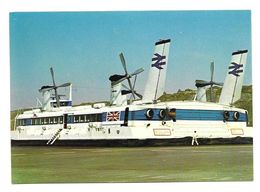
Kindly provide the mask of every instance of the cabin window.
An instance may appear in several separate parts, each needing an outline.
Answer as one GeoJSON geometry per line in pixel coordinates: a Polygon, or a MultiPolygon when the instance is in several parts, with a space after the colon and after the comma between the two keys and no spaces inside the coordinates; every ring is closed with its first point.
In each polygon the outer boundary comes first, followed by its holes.
{"type": "Polygon", "coordinates": [[[16,121],[16,126],[19,126],[20,120],[18,118],[16,121]]]}
{"type": "Polygon", "coordinates": [[[58,117],[54,117],[53,121],[56,125],[58,122],[58,117]]]}
{"type": "Polygon", "coordinates": [[[21,119],[17,119],[16,124],[16,126],[21,126],[21,119]]]}
{"type": "Polygon", "coordinates": [[[32,125],[36,125],[36,119],[32,119],[32,125]]]}
{"type": "MultiPolygon", "coordinates": [[[[67,115],[67,120],[65,120],[67,121],[63,120],[68,123],[73,123],[74,121],[74,116],[71,115],[67,115]]],[[[64,115],[65,115],[65,114],[64,113],[64,115]]]]}
{"type": "Polygon", "coordinates": [[[80,123],[81,122],[85,122],[85,116],[84,115],[80,115],[79,118],[80,123]]]}
{"type": "Polygon", "coordinates": [[[46,124],[50,124],[50,118],[45,118],[46,120],[46,124]]]}
{"type": "Polygon", "coordinates": [[[74,116],[74,121],[75,123],[79,122],[79,116],[74,116]]]}
{"type": "Polygon", "coordinates": [[[96,120],[97,122],[101,122],[102,120],[102,114],[97,114],[97,119],[96,120]]]}
{"type": "Polygon", "coordinates": [[[91,122],[95,122],[96,118],[96,114],[91,114],[90,116],[90,120],[91,122]]]}
{"type": "Polygon", "coordinates": [[[90,115],[88,114],[86,115],[85,116],[86,122],[90,122],[90,115]]]}
{"type": "Polygon", "coordinates": [[[35,118],[33,119],[32,120],[32,125],[39,125],[39,118],[35,118]]]}
{"type": "Polygon", "coordinates": [[[58,117],[58,121],[61,125],[63,122],[63,117],[58,117]]]}
{"type": "Polygon", "coordinates": [[[32,125],[32,119],[25,119],[25,125],[32,125]]]}
{"type": "Polygon", "coordinates": [[[22,126],[23,126],[23,119],[20,119],[19,121],[19,125],[22,126]]]}
{"type": "Polygon", "coordinates": [[[53,124],[54,122],[54,118],[52,117],[50,117],[50,124],[53,124]]]}

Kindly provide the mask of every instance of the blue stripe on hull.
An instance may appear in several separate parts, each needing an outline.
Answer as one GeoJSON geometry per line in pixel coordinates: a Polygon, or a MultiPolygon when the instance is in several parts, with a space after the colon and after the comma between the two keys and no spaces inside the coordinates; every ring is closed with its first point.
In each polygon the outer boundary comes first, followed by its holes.
{"type": "MultiPolygon", "coordinates": [[[[194,120],[213,121],[222,121],[224,120],[223,115],[224,111],[222,110],[203,110],[183,109],[176,109],[176,121],[181,120],[194,120]]],[[[130,120],[147,120],[147,119],[145,115],[146,114],[146,110],[140,110],[138,111],[130,111],[129,121],[130,120]]],[[[229,111],[230,114],[228,119],[225,121],[231,121],[246,122],[246,114],[244,113],[240,113],[239,112],[240,116],[238,120],[234,120],[233,117],[235,111],[229,111]]],[[[161,119],[160,119],[158,114],[161,109],[153,109],[154,113],[154,117],[150,120],[156,120],[154,121],[163,120],[161,119]]],[[[120,120],[124,120],[124,115],[121,115],[121,116],[120,120]]],[[[171,120],[170,118],[166,116],[164,120],[171,120]]],[[[124,111],[120,113],[124,114],[124,111]]]]}
{"type": "MultiPolygon", "coordinates": [[[[229,115],[228,119],[224,120],[223,113],[225,112],[222,110],[207,110],[187,109],[176,109],[176,116],[175,121],[182,120],[191,120],[196,121],[194,120],[207,121],[218,121],[239,122],[246,122],[247,118],[246,113],[239,113],[239,119],[235,120],[233,116],[234,116],[235,111],[228,111],[229,115]]],[[[164,109],[152,109],[153,111],[153,116],[151,119],[147,119],[146,115],[147,109],[144,110],[130,111],[129,110],[129,115],[128,120],[135,121],[141,120],[144,121],[161,121],[172,120],[171,118],[166,115],[163,119],[159,117],[159,112],[164,109]]],[[[105,113],[93,114],[96,115],[100,115],[100,117],[99,121],[97,119],[89,122],[105,122],[107,121],[107,112],[103,112],[105,113]]],[[[83,123],[81,122],[74,122],[74,116],[76,115],[68,115],[67,123],[69,124],[78,123],[83,123]]],[[[32,119],[34,118],[26,118],[28,119],[24,119],[24,126],[28,125],[32,125],[32,119]]],[[[125,111],[120,111],[120,121],[124,121],[125,115],[125,111]]]]}

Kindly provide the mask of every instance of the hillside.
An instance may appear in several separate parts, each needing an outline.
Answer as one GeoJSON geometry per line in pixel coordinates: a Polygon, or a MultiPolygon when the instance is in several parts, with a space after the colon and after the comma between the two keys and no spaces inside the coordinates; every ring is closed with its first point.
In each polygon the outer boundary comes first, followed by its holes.
{"type": "MultiPolygon", "coordinates": [[[[241,99],[234,104],[235,107],[246,109],[248,111],[249,121],[249,126],[253,126],[252,109],[252,85],[248,85],[250,86],[243,86],[242,91],[241,99]]],[[[165,93],[159,98],[159,100],[164,101],[176,101],[189,100],[193,100],[194,96],[195,96],[196,92],[195,90],[187,89],[185,90],[180,90],[176,93],[171,94],[165,93]]],[[[21,110],[17,110],[11,111],[11,130],[13,129],[14,119],[16,115],[21,113],[25,111],[30,109],[19,109],[21,110]]],[[[217,87],[213,87],[214,99],[216,101],[218,101],[220,96],[221,90],[221,88],[217,87]]],[[[93,104],[94,103],[86,102],[79,105],[93,104]]],[[[209,97],[210,93],[208,89],[207,94],[208,98],[207,99],[209,102],[209,97]]],[[[103,101],[107,104],[108,102],[103,101]]]]}

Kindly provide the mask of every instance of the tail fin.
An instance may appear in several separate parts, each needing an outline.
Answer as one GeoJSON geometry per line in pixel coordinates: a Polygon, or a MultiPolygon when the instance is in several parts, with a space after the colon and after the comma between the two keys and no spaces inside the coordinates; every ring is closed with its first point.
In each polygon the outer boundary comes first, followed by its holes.
{"type": "Polygon", "coordinates": [[[154,101],[163,94],[165,86],[166,75],[167,69],[167,63],[169,51],[170,41],[172,40],[168,39],[166,40],[161,40],[155,43],[155,48],[152,60],[152,63],[150,68],[149,73],[144,92],[142,101],[145,102],[150,102],[154,101]]]}
{"type": "Polygon", "coordinates": [[[220,96],[219,103],[227,105],[231,105],[235,102],[240,99],[243,82],[244,75],[248,50],[240,50],[242,51],[233,52],[232,55],[231,61],[228,70],[227,75],[225,79],[221,94],[220,96]]]}

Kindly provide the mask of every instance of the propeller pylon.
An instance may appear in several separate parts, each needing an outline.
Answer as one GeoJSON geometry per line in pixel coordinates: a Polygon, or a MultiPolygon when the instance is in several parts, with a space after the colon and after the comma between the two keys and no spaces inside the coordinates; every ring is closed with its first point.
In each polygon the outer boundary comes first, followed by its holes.
{"type": "Polygon", "coordinates": [[[223,86],[223,83],[219,83],[214,81],[213,78],[214,80],[214,61],[212,61],[210,65],[210,72],[211,76],[210,77],[210,81],[201,80],[197,80],[195,81],[195,85],[197,88],[201,87],[210,86],[210,101],[213,102],[213,85],[223,86]]]}
{"type": "Polygon", "coordinates": [[[143,96],[135,91],[135,87],[137,75],[144,71],[144,69],[142,68],[137,69],[137,70],[130,74],[128,72],[126,65],[126,61],[122,52],[121,54],[120,52],[119,57],[121,62],[125,73],[125,75],[114,75],[110,77],[111,82],[112,86],[115,85],[116,85],[124,81],[125,80],[127,80],[128,84],[128,87],[122,84],[122,85],[126,90],[122,90],[122,94],[127,94],[131,93],[131,97],[133,97],[133,99],[136,99],[136,96],[140,98],[141,99],[142,97],[143,96]],[[132,84],[131,78],[134,77],[135,77],[134,82],[134,84],[132,84]]]}
{"type": "Polygon", "coordinates": [[[52,78],[53,85],[42,86],[39,90],[39,92],[54,90],[55,97],[57,105],[57,107],[60,107],[60,101],[57,89],[61,87],[67,87],[71,85],[71,83],[65,83],[57,86],[55,80],[54,75],[54,71],[52,67],[51,66],[50,71],[52,78]]]}

